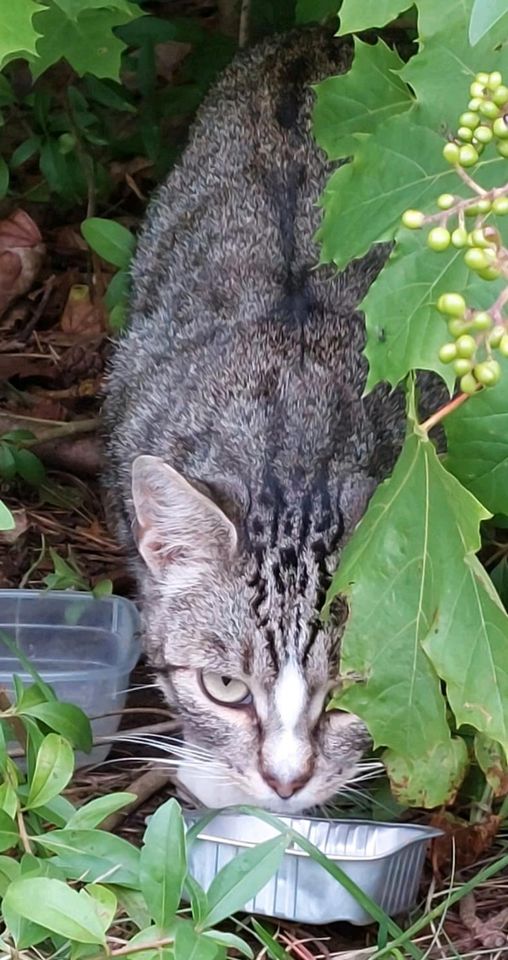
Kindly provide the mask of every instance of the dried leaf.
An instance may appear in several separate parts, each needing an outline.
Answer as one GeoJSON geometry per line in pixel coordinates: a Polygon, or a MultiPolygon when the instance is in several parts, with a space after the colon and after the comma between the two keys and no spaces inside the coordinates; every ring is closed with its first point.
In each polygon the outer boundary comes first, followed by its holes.
{"type": "Polygon", "coordinates": [[[481,823],[468,823],[450,814],[438,812],[431,816],[430,825],[442,830],[444,835],[434,840],[432,850],[432,860],[435,871],[442,874],[447,872],[451,865],[453,858],[453,850],[455,846],[455,866],[457,870],[474,863],[490,848],[498,831],[501,822],[499,817],[492,814],[481,823]]]}
{"type": "Polygon", "coordinates": [[[12,544],[22,536],[28,528],[29,524],[25,509],[19,509],[17,510],[12,510],[11,512],[15,525],[12,529],[0,531],[0,544],[12,544]]]}
{"type": "Polygon", "coordinates": [[[4,313],[10,303],[30,289],[40,269],[45,251],[40,232],[37,226],[30,216],[24,210],[16,210],[7,218],[0,221],[0,316],[4,313]]]}
{"type": "Polygon", "coordinates": [[[90,334],[95,334],[103,332],[105,328],[105,312],[102,303],[92,301],[89,287],[81,284],[76,284],[71,287],[68,297],[60,322],[61,329],[66,333],[79,334],[85,333],[90,334]]]}

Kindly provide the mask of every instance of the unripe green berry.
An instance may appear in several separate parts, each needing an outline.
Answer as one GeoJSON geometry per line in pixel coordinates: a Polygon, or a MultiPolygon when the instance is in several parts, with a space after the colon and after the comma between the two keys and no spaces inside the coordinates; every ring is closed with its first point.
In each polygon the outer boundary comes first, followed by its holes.
{"type": "Polygon", "coordinates": [[[460,147],[455,142],[451,142],[446,143],[443,149],[443,156],[445,160],[452,164],[456,165],[459,161],[460,151],[460,147]]]}
{"type": "Polygon", "coordinates": [[[472,98],[476,98],[480,99],[479,107],[483,103],[483,99],[485,94],[485,83],[482,83],[476,80],[470,84],[470,94],[472,98]]]}
{"type": "Polygon", "coordinates": [[[493,91],[497,90],[502,83],[502,74],[498,71],[494,71],[489,74],[487,82],[487,86],[489,90],[493,91]]]}
{"type": "Polygon", "coordinates": [[[460,126],[468,127],[472,130],[476,129],[480,123],[480,118],[477,112],[469,111],[465,111],[459,118],[459,122],[460,126]]]}
{"type": "Polygon", "coordinates": [[[434,227],[429,233],[427,239],[427,245],[433,250],[437,252],[441,252],[447,249],[450,244],[451,238],[450,233],[445,227],[434,227]]]}
{"type": "Polygon", "coordinates": [[[504,325],[499,324],[494,326],[488,338],[488,345],[495,349],[498,348],[505,333],[505,329],[504,325]]]}
{"type": "Polygon", "coordinates": [[[473,363],[470,359],[462,358],[457,358],[453,363],[453,367],[454,371],[457,376],[462,376],[470,372],[473,368],[473,363]]]}
{"type": "Polygon", "coordinates": [[[508,334],[504,334],[504,335],[501,339],[499,346],[499,350],[503,357],[508,357],[508,334]]]}
{"type": "Polygon", "coordinates": [[[408,229],[418,229],[422,227],[425,217],[422,211],[411,209],[407,209],[402,216],[402,222],[408,229]]]}
{"type": "Polygon", "coordinates": [[[502,140],[508,139],[508,125],[504,116],[500,116],[494,121],[493,126],[493,132],[495,136],[502,140]]]}
{"type": "Polygon", "coordinates": [[[476,128],[474,134],[474,138],[478,141],[483,144],[487,144],[491,141],[493,137],[493,133],[491,128],[483,125],[476,128]]]}
{"type": "Polygon", "coordinates": [[[498,106],[501,107],[508,103],[508,86],[501,84],[494,93],[492,98],[494,103],[498,106]]]}
{"type": "Polygon", "coordinates": [[[470,269],[475,271],[484,270],[489,264],[489,260],[484,249],[480,249],[479,247],[473,247],[465,251],[464,260],[466,264],[470,269]]]}
{"type": "Polygon", "coordinates": [[[464,167],[470,167],[477,163],[479,158],[476,148],[470,144],[465,144],[459,148],[459,164],[464,167]]]}
{"type": "Polygon", "coordinates": [[[490,212],[492,204],[491,200],[487,197],[483,197],[477,200],[476,207],[478,213],[483,214],[490,212]]]}
{"type": "Polygon", "coordinates": [[[508,214],[508,197],[498,197],[493,200],[492,206],[492,210],[494,214],[499,215],[504,215],[508,214]]]}
{"type": "Polygon", "coordinates": [[[460,382],[460,387],[462,391],[467,394],[471,395],[475,393],[477,388],[477,382],[474,376],[470,373],[467,373],[461,377],[460,382]]]}
{"type": "Polygon", "coordinates": [[[468,324],[464,321],[460,319],[456,318],[452,318],[448,321],[447,326],[448,330],[451,336],[457,338],[466,332],[468,328],[468,324]]]}
{"type": "Polygon", "coordinates": [[[437,199],[437,206],[442,210],[448,210],[453,206],[455,202],[455,197],[451,194],[445,193],[440,195],[437,199]]]}
{"type": "Polygon", "coordinates": [[[479,113],[483,116],[489,119],[494,120],[499,116],[500,110],[498,106],[490,100],[484,100],[479,107],[479,113]]]}
{"type": "Polygon", "coordinates": [[[474,316],[473,322],[473,326],[475,330],[481,331],[485,331],[490,329],[492,325],[492,319],[489,313],[485,311],[478,311],[474,316]]]}
{"type": "Polygon", "coordinates": [[[490,265],[482,270],[477,271],[478,275],[482,279],[489,281],[493,281],[498,279],[501,275],[501,271],[498,266],[490,265]]]}
{"type": "Polygon", "coordinates": [[[474,112],[478,111],[480,105],[482,101],[482,98],[478,97],[471,99],[468,104],[468,110],[474,112]]]}
{"type": "Polygon", "coordinates": [[[501,369],[499,363],[495,360],[488,360],[476,364],[474,368],[474,376],[478,382],[485,386],[493,386],[499,381],[501,374],[501,369]]]}
{"type": "Polygon", "coordinates": [[[487,248],[491,246],[491,242],[485,235],[485,231],[481,228],[476,228],[471,232],[472,244],[473,246],[483,248],[487,248]]]}
{"type": "Polygon", "coordinates": [[[454,247],[458,248],[462,248],[467,245],[468,239],[468,234],[464,227],[458,227],[452,232],[451,237],[451,242],[454,247]]]}
{"type": "Polygon", "coordinates": [[[463,296],[458,293],[453,293],[451,292],[443,294],[438,298],[437,305],[437,309],[442,313],[448,316],[455,317],[463,317],[466,310],[466,303],[463,296]]]}
{"type": "Polygon", "coordinates": [[[490,73],[479,71],[481,72],[476,73],[475,77],[475,81],[479,83],[484,87],[487,85],[490,77],[490,73]]]}
{"type": "Polygon", "coordinates": [[[464,142],[470,143],[473,139],[473,134],[472,130],[468,127],[462,126],[458,128],[457,133],[458,138],[464,142]]]}
{"type": "Polygon", "coordinates": [[[441,362],[446,364],[451,362],[456,359],[457,355],[457,351],[454,343],[446,343],[440,348],[439,353],[439,358],[441,362]]]}
{"type": "Polygon", "coordinates": [[[504,158],[508,158],[508,142],[504,140],[500,140],[502,141],[496,143],[496,148],[498,153],[504,158]]]}
{"type": "Polygon", "coordinates": [[[473,356],[476,350],[476,343],[473,337],[468,334],[464,334],[457,339],[456,344],[457,356],[461,358],[469,358],[473,356]]]}

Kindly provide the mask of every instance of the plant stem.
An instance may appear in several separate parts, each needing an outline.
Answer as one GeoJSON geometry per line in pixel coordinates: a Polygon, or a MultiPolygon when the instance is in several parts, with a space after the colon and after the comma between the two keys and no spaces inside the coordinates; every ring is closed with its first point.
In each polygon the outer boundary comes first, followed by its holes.
{"type": "Polygon", "coordinates": [[[170,946],[174,943],[174,937],[166,937],[150,942],[139,943],[131,945],[127,944],[123,947],[113,950],[106,948],[105,952],[94,956],[89,960],[104,960],[104,956],[112,958],[127,956],[131,954],[150,950],[159,949],[163,947],[170,946]]]}
{"type": "Polygon", "coordinates": [[[26,853],[31,854],[33,853],[28,835],[26,829],[24,819],[21,810],[18,810],[17,815],[17,820],[21,841],[24,849],[26,853]]]}
{"type": "Polygon", "coordinates": [[[59,440],[65,437],[73,436],[78,434],[94,432],[99,422],[98,418],[90,418],[92,419],[77,420],[69,422],[63,422],[51,429],[41,431],[34,439],[23,441],[18,445],[26,448],[30,448],[39,444],[53,440],[59,440]]]}
{"type": "Polygon", "coordinates": [[[459,407],[470,398],[471,394],[461,393],[454,398],[438,410],[419,426],[421,430],[427,433],[447,416],[459,407]]]}

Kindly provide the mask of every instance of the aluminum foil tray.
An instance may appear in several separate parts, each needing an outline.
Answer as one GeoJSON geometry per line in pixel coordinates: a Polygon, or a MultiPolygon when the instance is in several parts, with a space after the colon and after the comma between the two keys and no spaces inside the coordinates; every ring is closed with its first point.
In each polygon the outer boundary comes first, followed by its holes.
{"type": "MultiPolygon", "coordinates": [[[[441,834],[439,830],[419,825],[350,820],[329,820],[300,817],[279,817],[282,822],[308,839],[333,861],[390,916],[409,910],[415,904],[428,840],[441,834]]],[[[321,866],[295,845],[290,844],[278,871],[271,880],[243,909],[249,913],[308,924],[323,924],[340,920],[359,925],[371,923],[373,919],[340,884],[321,866]]],[[[274,828],[253,816],[221,813],[208,823],[189,848],[189,871],[205,890],[220,869],[243,850],[277,834],[274,828]]],[[[199,818],[200,814],[185,814],[189,826],[199,818]]]]}

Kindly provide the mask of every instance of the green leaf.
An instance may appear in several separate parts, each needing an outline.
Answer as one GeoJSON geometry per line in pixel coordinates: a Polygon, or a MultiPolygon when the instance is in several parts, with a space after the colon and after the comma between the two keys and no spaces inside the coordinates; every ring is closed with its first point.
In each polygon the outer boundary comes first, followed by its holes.
{"type": "Polygon", "coordinates": [[[13,819],[3,810],[0,810],[0,850],[4,851],[15,847],[19,841],[19,831],[17,826],[13,819]]]}
{"type": "Polygon", "coordinates": [[[136,800],[136,795],[128,792],[119,792],[93,799],[77,809],[67,824],[68,829],[84,830],[85,829],[93,829],[97,827],[108,817],[113,813],[136,800]]]}
{"type": "Polygon", "coordinates": [[[18,949],[25,949],[34,946],[48,938],[48,933],[47,929],[38,924],[33,923],[20,916],[16,911],[11,908],[7,896],[5,896],[2,905],[3,919],[9,932],[10,936],[18,949]]]}
{"type": "Polygon", "coordinates": [[[456,737],[444,743],[438,743],[424,755],[413,757],[404,757],[390,750],[383,752],[383,758],[390,780],[392,791],[396,799],[402,804],[431,809],[441,804],[445,796],[448,802],[452,802],[466,774],[469,764],[468,751],[464,741],[456,737]]]}
{"type": "Polygon", "coordinates": [[[129,19],[139,14],[139,10],[135,10],[129,0],[53,0],[53,2],[66,16],[70,20],[76,22],[81,14],[86,10],[93,10],[102,9],[115,10],[127,14],[129,19]]]}
{"type": "Polygon", "coordinates": [[[13,453],[15,461],[16,471],[23,480],[32,486],[37,487],[43,483],[46,477],[46,472],[43,464],[37,456],[29,450],[23,449],[15,449],[13,453]]]}
{"type": "Polygon", "coordinates": [[[82,710],[71,704],[56,701],[52,702],[41,703],[19,710],[20,715],[31,716],[44,723],[52,729],[70,741],[73,746],[85,752],[89,752],[92,747],[92,735],[90,722],[82,710]]]}
{"type": "Polygon", "coordinates": [[[113,83],[109,81],[101,81],[89,74],[85,80],[85,88],[90,98],[101,105],[122,112],[128,112],[136,114],[136,107],[127,99],[126,92],[120,84],[113,83]]]}
{"type": "Polygon", "coordinates": [[[396,73],[403,65],[403,60],[380,39],[375,45],[364,43],[355,37],[355,54],[352,67],[347,74],[330,77],[316,87],[317,97],[313,115],[314,131],[317,141],[331,159],[345,157],[357,148],[357,134],[370,134],[390,117],[408,109],[413,102],[409,89],[396,73]]]}
{"type": "Polygon", "coordinates": [[[81,225],[81,232],[84,238],[91,248],[105,260],[120,268],[127,268],[134,252],[135,244],[135,237],[124,227],[116,221],[94,217],[86,219],[81,225]]]}
{"type": "Polygon", "coordinates": [[[206,893],[198,882],[192,876],[187,875],[185,882],[185,886],[191,906],[192,917],[196,925],[201,926],[203,918],[205,917],[208,910],[208,899],[206,893]]]}
{"type": "MultiPolygon", "coordinates": [[[[95,908],[104,931],[106,932],[112,924],[117,908],[117,898],[113,891],[100,884],[88,884],[86,887],[86,892],[92,899],[95,903],[95,908]]],[[[81,895],[85,892],[81,890],[81,895]]]]}
{"type": "Polygon", "coordinates": [[[495,797],[500,797],[508,794],[508,768],[507,759],[499,744],[482,734],[477,734],[474,741],[474,748],[477,761],[486,778],[487,782],[493,791],[495,797]]]}
{"type": "MultiPolygon", "coordinates": [[[[103,5],[98,9],[89,9],[79,13],[76,20],[68,17],[54,4],[37,13],[34,19],[34,27],[42,35],[37,43],[38,58],[31,65],[32,74],[35,80],[50,66],[64,57],[80,77],[89,72],[99,78],[118,80],[122,53],[126,46],[113,32],[114,28],[126,22],[129,17],[127,13],[120,10],[107,10],[103,5]]],[[[133,6],[130,18],[136,14],[133,6]]]]}
{"type": "Polygon", "coordinates": [[[180,807],[177,801],[172,798],[156,810],[149,823],[144,836],[140,859],[140,878],[141,890],[149,907],[153,918],[161,928],[166,928],[174,918],[179,905],[187,870],[185,835],[185,828],[180,807]]]}
{"type": "MultiPolygon", "coordinates": [[[[377,745],[384,745],[403,758],[422,761],[439,744],[440,754],[459,764],[460,758],[449,749],[450,738],[440,680],[446,681],[448,698],[458,725],[467,723],[508,745],[508,658],[505,638],[508,620],[474,556],[480,545],[479,524],[489,514],[442,466],[431,442],[414,434],[409,436],[390,480],[379,486],[360,525],[343,553],[340,566],[329,593],[328,602],[339,593],[349,597],[350,615],[342,641],[341,671],[344,677],[353,674],[361,680],[347,684],[334,703],[364,718],[377,745]]],[[[458,766],[449,771],[449,782],[454,782],[458,766]]],[[[417,789],[410,781],[408,790],[417,789]]]]}
{"type": "Polygon", "coordinates": [[[10,886],[4,899],[4,905],[15,912],[21,917],[37,924],[49,931],[80,943],[105,944],[105,937],[92,899],[82,892],[79,894],[62,881],[45,877],[16,879],[10,886]]]}
{"type": "Polygon", "coordinates": [[[0,442],[0,475],[2,479],[11,480],[16,474],[16,466],[15,459],[9,444],[5,442],[0,442]]]}
{"type": "Polygon", "coordinates": [[[100,830],[88,829],[75,829],[67,827],[61,830],[55,830],[36,838],[37,843],[58,855],[54,862],[65,869],[69,878],[80,879],[87,882],[108,881],[121,885],[128,885],[135,888],[139,886],[139,850],[123,839],[100,830]]]}
{"type": "Polygon", "coordinates": [[[256,919],[252,917],[251,921],[254,931],[261,942],[266,948],[268,956],[274,960],[287,960],[287,953],[284,949],[256,919]]]}
{"type": "Polygon", "coordinates": [[[16,815],[19,805],[19,803],[16,791],[10,781],[5,779],[0,788],[0,810],[6,813],[13,820],[16,815]]]}
{"type": "Polygon", "coordinates": [[[0,500],[0,531],[11,530],[15,528],[15,521],[13,516],[11,512],[2,500],[0,500]]]}
{"type": "Polygon", "coordinates": [[[120,270],[110,279],[104,299],[106,307],[111,310],[120,303],[124,303],[129,291],[129,273],[125,270],[120,270]]]}
{"type": "Polygon", "coordinates": [[[333,16],[337,17],[340,4],[340,0],[297,0],[295,14],[296,23],[320,22],[333,16]]]}
{"type": "Polygon", "coordinates": [[[506,13],[507,9],[505,0],[475,0],[471,14],[469,29],[469,39],[472,46],[476,45],[488,32],[506,13]]]}
{"type": "Polygon", "coordinates": [[[508,361],[499,358],[502,364],[503,374],[500,381],[495,387],[479,392],[444,420],[448,443],[448,454],[445,462],[448,469],[493,513],[508,513],[508,361]]]}
{"type": "Polygon", "coordinates": [[[287,844],[287,838],[283,833],[241,853],[223,867],[214,878],[207,893],[209,905],[207,914],[203,921],[203,926],[212,927],[244,907],[269,880],[280,866],[287,844]]]}
{"type": "Polygon", "coordinates": [[[19,877],[20,871],[20,863],[9,856],[0,856],[0,897],[3,898],[10,884],[19,877]]]}
{"type": "Polygon", "coordinates": [[[403,12],[408,9],[408,4],[401,0],[360,0],[344,0],[340,9],[340,28],[338,32],[338,36],[354,33],[375,27],[382,27],[394,20],[403,12]]]}
{"type": "Polygon", "coordinates": [[[33,809],[41,806],[51,800],[64,789],[71,778],[74,771],[74,754],[68,741],[58,734],[50,733],[44,739],[38,751],[35,768],[26,805],[27,809],[33,809]]]}
{"type": "Polygon", "coordinates": [[[23,141],[14,151],[10,159],[10,165],[11,169],[16,169],[37,153],[41,145],[41,137],[34,135],[23,141]]]}
{"type": "Polygon", "coordinates": [[[225,951],[221,950],[218,945],[204,935],[197,932],[189,921],[179,920],[176,925],[174,950],[174,960],[221,960],[226,957],[225,951]]]}
{"type": "Polygon", "coordinates": [[[203,939],[208,938],[219,945],[234,949],[240,954],[253,960],[254,956],[252,949],[243,939],[231,933],[215,930],[208,931],[203,934],[203,939]]]}
{"type": "Polygon", "coordinates": [[[5,2],[0,5],[0,69],[11,60],[23,55],[34,55],[38,34],[32,23],[34,15],[41,9],[35,0],[16,0],[16,5],[11,5],[5,2]]]}
{"type": "Polygon", "coordinates": [[[130,920],[137,926],[140,931],[149,926],[151,920],[149,912],[143,896],[138,891],[117,886],[114,883],[107,885],[113,890],[127,917],[130,920]]]}

